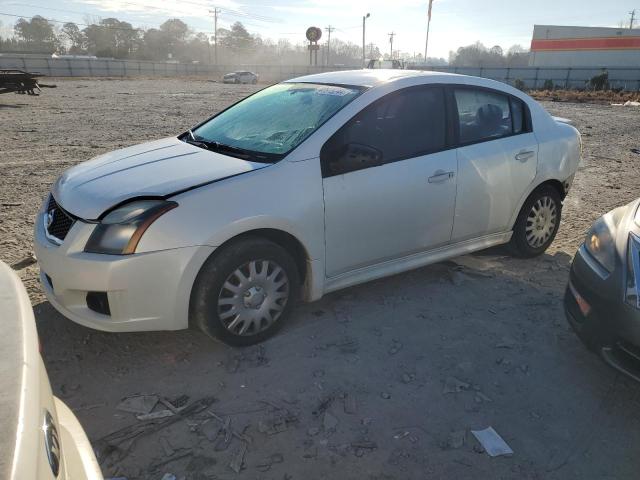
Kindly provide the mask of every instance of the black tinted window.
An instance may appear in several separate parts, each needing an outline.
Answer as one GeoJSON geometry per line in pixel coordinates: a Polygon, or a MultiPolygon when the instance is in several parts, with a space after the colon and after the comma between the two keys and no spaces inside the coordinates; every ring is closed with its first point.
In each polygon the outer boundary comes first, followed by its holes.
{"type": "Polygon", "coordinates": [[[323,172],[325,176],[338,174],[418,156],[443,149],[446,143],[446,127],[443,89],[436,87],[417,89],[413,88],[391,94],[370,105],[352,119],[335,134],[323,148],[323,172]]]}
{"type": "Polygon", "coordinates": [[[511,105],[511,112],[513,120],[513,133],[517,134],[522,133],[527,131],[525,109],[524,103],[520,100],[513,98],[510,99],[511,105]]]}
{"type": "Polygon", "coordinates": [[[512,121],[508,96],[489,91],[469,88],[454,89],[454,94],[458,110],[460,142],[464,144],[506,136],[512,134],[512,121]]]}

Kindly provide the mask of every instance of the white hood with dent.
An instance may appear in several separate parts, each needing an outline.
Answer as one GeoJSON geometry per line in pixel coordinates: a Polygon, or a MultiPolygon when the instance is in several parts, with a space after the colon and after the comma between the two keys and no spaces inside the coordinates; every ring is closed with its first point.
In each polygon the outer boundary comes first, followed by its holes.
{"type": "Polygon", "coordinates": [[[64,172],[55,183],[52,192],[55,199],[65,210],[83,219],[96,219],[108,209],[122,202],[135,197],[164,196],[198,185],[266,167],[268,164],[252,162],[215,153],[183,142],[175,137],[145,143],[107,153],[73,167],[64,172]]]}

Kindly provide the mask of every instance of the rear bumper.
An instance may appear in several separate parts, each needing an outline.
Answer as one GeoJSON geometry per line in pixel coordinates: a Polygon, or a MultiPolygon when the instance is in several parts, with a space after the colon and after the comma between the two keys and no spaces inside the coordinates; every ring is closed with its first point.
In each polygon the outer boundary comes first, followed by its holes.
{"type": "Polygon", "coordinates": [[[63,447],[62,454],[66,479],[71,480],[102,480],[103,478],[100,468],[96,459],[91,445],[81,425],[76,417],[70,409],[58,398],[54,397],[55,408],[57,414],[59,433],[61,436],[61,443],[63,447]]]}
{"type": "Polygon", "coordinates": [[[36,221],[34,249],[39,263],[42,287],[50,303],[64,315],[75,322],[94,329],[116,332],[122,331],[176,330],[188,327],[189,300],[193,283],[201,266],[215,248],[207,246],[196,246],[130,255],[106,255],[85,253],[83,249],[87,239],[93,229],[93,225],[78,222],[72,227],[62,245],[53,244],[46,238],[42,222],[36,221]],[[88,307],[87,296],[88,292],[98,292],[108,300],[109,314],[104,314],[88,307]]]}
{"type": "Polygon", "coordinates": [[[616,272],[604,275],[582,246],[575,256],[571,269],[569,284],[565,293],[564,306],[568,322],[585,345],[615,369],[635,379],[640,381],[640,310],[624,303],[621,276],[616,272]],[[582,309],[579,301],[577,297],[582,297],[582,309]],[[588,308],[586,314],[584,308],[588,308]]]}

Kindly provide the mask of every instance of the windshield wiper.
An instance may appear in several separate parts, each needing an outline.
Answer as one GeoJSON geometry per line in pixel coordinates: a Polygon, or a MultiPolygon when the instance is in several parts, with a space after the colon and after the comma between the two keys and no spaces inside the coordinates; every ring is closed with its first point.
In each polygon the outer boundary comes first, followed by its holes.
{"type": "Polygon", "coordinates": [[[276,154],[267,154],[244,149],[216,141],[205,140],[195,136],[191,130],[188,130],[186,137],[183,137],[183,141],[208,150],[220,153],[228,154],[237,158],[264,163],[272,163],[282,158],[281,156],[276,154]]]}

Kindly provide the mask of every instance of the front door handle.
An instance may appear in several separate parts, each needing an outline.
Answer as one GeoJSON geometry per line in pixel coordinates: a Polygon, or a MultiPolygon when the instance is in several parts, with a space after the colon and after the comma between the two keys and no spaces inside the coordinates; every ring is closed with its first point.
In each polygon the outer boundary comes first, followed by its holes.
{"type": "Polygon", "coordinates": [[[519,153],[515,155],[515,159],[519,161],[524,162],[531,158],[535,155],[535,151],[520,151],[519,153]]]}
{"type": "Polygon", "coordinates": [[[428,178],[428,182],[431,183],[440,183],[445,181],[454,177],[454,175],[455,175],[453,171],[446,172],[442,170],[439,170],[433,173],[435,174],[433,175],[428,178]]]}

